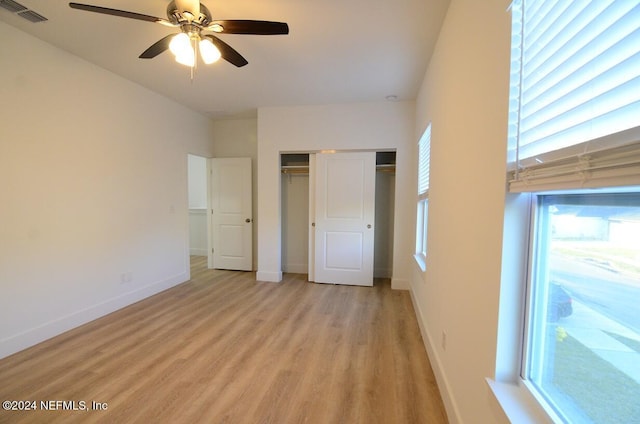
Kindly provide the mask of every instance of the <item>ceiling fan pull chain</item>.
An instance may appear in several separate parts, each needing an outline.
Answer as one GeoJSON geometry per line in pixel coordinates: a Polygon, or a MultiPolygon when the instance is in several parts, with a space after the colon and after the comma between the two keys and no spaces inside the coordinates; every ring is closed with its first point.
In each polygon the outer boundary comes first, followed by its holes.
{"type": "Polygon", "coordinates": [[[196,68],[198,63],[198,51],[195,38],[191,38],[191,42],[193,46],[194,56],[194,64],[191,68],[191,84],[193,84],[195,71],[196,68]]]}

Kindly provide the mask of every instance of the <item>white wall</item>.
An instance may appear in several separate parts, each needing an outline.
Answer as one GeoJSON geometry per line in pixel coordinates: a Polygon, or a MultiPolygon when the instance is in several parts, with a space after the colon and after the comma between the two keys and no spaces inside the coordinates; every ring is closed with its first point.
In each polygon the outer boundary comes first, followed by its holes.
{"type": "Polygon", "coordinates": [[[188,192],[189,214],[189,247],[190,255],[201,256],[207,256],[207,191],[208,187],[207,162],[207,158],[189,154],[188,157],[188,192]]]}
{"type": "Polygon", "coordinates": [[[207,209],[189,209],[189,254],[195,256],[208,256],[207,239],[207,209]]]}
{"type": "Polygon", "coordinates": [[[190,209],[207,209],[207,158],[190,154],[188,157],[188,200],[190,209]]]}
{"type": "Polygon", "coordinates": [[[433,367],[452,423],[490,423],[507,421],[492,397],[484,378],[494,376],[496,360],[496,345],[501,263],[501,249],[505,194],[505,173],[509,71],[510,15],[506,9],[509,1],[452,0],[417,100],[417,123],[414,138],[416,142],[430,121],[432,128],[427,271],[423,274],[416,266],[412,266],[411,290],[433,367]],[[446,332],[446,350],[442,345],[442,332],[446,332]]]}
{"type": "Polygon", "coordinates": [[[258,280],[279,282],[282,278],[281,254],[281,194],[280,153],[318,151],[324,149],[350,150],[365,149],[397,149],[397,168],[396,177],[393,260],[392,286],[398,288],[408,288],[413,238],[413,229],[407,216],[415,213],[415,191],[409,191],[409,181],[414,175],[413,157],[415,106],[414,102],[378,102],[353,104],[260,108],[258,113],[258,280]]]}
{"type": "Polygon", "coordinates": [[[0,96],[0,291],[0,358],[190,278],[189,277],[188,246],[187,153],[212,156],[211,125],[208,119],[143,88],[0,22],[0,54],[2,58],[0,96]]]}

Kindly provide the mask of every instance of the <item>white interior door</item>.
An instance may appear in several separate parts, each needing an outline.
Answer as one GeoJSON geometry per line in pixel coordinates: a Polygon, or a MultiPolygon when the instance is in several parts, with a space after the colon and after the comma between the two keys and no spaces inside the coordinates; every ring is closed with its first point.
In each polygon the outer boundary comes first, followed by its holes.
{"type": "Polygon", "coordinates": [[[315,256],[314,278],[315,282],[368,286],[373,286],[375,191],[376,152],[355,152],[349,153],[317,154],[315,162],[316,173],[315,256]]]}
{"type": "Polygon", "coordinates": [[[252,201],[251,158],[212,158],[211,163],[211,200],[213,255],[213,268],[248,271],[252,271],[252,201]]]}

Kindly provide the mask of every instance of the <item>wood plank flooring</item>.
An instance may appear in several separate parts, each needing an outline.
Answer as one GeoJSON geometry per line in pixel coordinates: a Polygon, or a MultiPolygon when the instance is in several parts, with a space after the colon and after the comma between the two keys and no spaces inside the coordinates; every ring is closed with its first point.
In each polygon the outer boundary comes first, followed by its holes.
{"type": "Polygon", "coordinates": [[[255,282],[255,273],[206,270],[206,258],[193,257],[192,262],[192,280],[0,361],[0,400],[36,400],[39,411],[0,411],[0,423],[283,423],[434,423],[447,423],[442,401],[421,338],[408,292],[391,290],[388,280],[377,280],[373,288],[313,284],[305,281],[306,275],[286,274],[283,283],[255,282]],[[107,403],[107,410],[69,411],[60,409],[72,406],[81,407],[82,400],[90,410],[93,401],[107,403]],[[52,404],[60,410],[42,411],[40,401],[77,401],[73,404],[52,404]]]}

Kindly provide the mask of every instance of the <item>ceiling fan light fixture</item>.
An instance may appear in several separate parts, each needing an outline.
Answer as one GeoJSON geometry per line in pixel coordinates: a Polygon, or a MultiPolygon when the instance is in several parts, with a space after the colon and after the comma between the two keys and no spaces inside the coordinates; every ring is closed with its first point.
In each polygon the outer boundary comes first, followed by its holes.
{"type": "Polygon", "coordinates": [[[189,36],[185,33],[179,33],[172,38],[169,45],[170,50],[175,56],[184,55],[189,53],[193,54],[193,50],[189,36]]]}
{"type": "Polygon", "coordinates": [[[174,54],[176,61],[181,64],[192,67],[195,65],[195,53],[191,43],[190,37],[184,33],[179,33],[171,39],[169,46],[170,51],[174,54]]]}
{"type": "Polygon", "coordinates": [[[214,45],[210,39],[206,38],[200,40],[199,45],[200,56],[201,56],[204,63],[208,65],[213,63],[220,59],[221,54],[218,48],[214,45]]]}
{"type": "Polygon", "coordinates": [[[195,55],[193,54],[182,54],[180,55],[176,55],[175,58],[176,62],[186,66],[194,68],[195,64],[195,55]]]}

